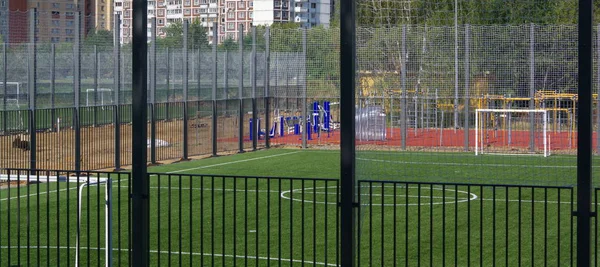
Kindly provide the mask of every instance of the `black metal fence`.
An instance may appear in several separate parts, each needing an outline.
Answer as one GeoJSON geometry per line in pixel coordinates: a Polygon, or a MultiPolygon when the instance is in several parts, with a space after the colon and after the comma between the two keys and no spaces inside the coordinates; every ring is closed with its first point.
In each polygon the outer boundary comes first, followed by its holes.
{"type": "MultiPolygon", "coordinates": [[[[359,266],[407,266],[412,265],[445,266],[511,266],[516,265],[573,266],[577,264],[576,227],[573,214],[576,206],[576,188],[569,186],[541,186],[399,182],[358,180],[357,262],[359,266]]],[[[339,205],[340,189],[338,180],[270,177],[251,177],[149,173],[151,214],[149,218],[150,262],[157,266],[187,265],[192,266],[227,266],[250,265],[271,266],[304,264],[316,266],[339,266],[341,257],[340,252],[341,226],[350,222],[341,220],[339,205]]],[[[0,179],[0,266],[41,266],[78,264],[88,266],[101,266],[109,259],[113,266],[130,265],[131,231],[131,178],[129,173],[103,172],[83,172],[17,169],[4,169],[0,179]]],[[[592,237],[593,262],[598,264],[598,221],[594,219],[592,237]]],[[[596,189],[594,210],[598,211],[598,196],[600,189],[596,189]]]]}
{"type": "MultiPolygon", "coordinates": [[[[29,110],[0,111],[0,146],[3,150],[0,154],[0,167],[40,169],[64,169],[77,170],[78,162],[81,170],[92,170],[114,168],[131,164],[131,104],[96,106],[76,108],[64,108],[29,110]],[[31,140],[36,140],[35,148],[31,140]]],[[[212,101],[189,101],[185,106],[183,102],[148,104],[148,120],[148,162],[155,163],[159,161],[187,158],[191,156],[210,155],[213,150],[220,152],[238,151],[240,141],[243,149],[254,149],[267,147],[265,141],[269,126],[265,121],[264,98],[258,98],[254,101],[243,101],[244,116],[241,120],[237,112],[230,112],[225,102],[233,101],[217,101],[216,114],[213,114],[212,101]],[[262,129],[255,129],[256,133],[261,132],[258,143],[252,143],[250,124],[253,109],[258,112],[262,129]],[[187,123],[187,139],[184,139],[184,127],[187,123]],[[217,128],[217,135],[213,134],[212,128],[217,128]],[[217,117],[214,126],[212,117],[217,117]],[[184,156],[184,146],[188,153],[184,156]],[[241,129],[243,136],[238,134],[241,129]],[[188,116],[183,116],[185,110],[188,116]]]]}

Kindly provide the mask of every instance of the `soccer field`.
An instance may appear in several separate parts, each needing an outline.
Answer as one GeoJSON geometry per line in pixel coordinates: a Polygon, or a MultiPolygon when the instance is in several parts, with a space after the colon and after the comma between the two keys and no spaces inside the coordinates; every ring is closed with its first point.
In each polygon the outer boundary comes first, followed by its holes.
{"type": "MultiPolygon", "coordinates": [[[[527,264],[572,265],[575,261],[575,218],[571,214],[575,208],[576,157],[558,155],[547,157],[486,155],[478,156],[468,153],[395,152],[357,151],[357,200],[360,204],[358,229],[359,261],[361,266],[432,265],[486,266],[527,264]]],[[[154,266],[182,265],[205,266],[270,265],[293,266],[300,265],[335,266],[339,261],[339,213],[338,209],[339,151],[272,149],[158,166],[150,168],[150,233],[151,261],[154,266]]],[[[78,188],[83,182],[43,182],[45,173],[39,175],[41,183],[18,186],[14,184],[0,189],[0,266],[11,266],[17,264],[43,266],[74,265],[77,253],[78,199],[81,195],[81,217],[79,260],[83,266],[103,266],[105,259],[105,221],[104,198],[106,185],[84,187],[80,196],[78,188]]],[[[129,265],[129,229],[131,221],[128,193],[130,182],[128,174],[100,174],[111,179],[112,255],[114,265],[129,265]]]]}

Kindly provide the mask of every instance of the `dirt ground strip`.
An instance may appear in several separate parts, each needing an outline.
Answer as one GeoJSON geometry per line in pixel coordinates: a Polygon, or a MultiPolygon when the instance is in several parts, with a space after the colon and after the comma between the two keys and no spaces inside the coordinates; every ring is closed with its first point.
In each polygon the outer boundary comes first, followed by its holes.
{"type": "MultiPolygon", "coordinates": [[[[75,132],[71,127],[58,132],[54,131],[40,132],[36,133],[36,164],[38,169],[65,170],[72,170],[75,166],[75,132]]],[[[114,125],[81,128],[81,155],[80,162],[82,170],[113,168],[115,158],[115,143],[114,125]]],[[[156,139],[167,142],[168,146],[160,147],[157,142],[156,156],[158,161],[162,161],[180,159],[183,154],[183,120],[172,120],[170,121],[158,121],[156,125],[156,139]]],[[[195,156],[212,153],[212,122],[210,118],[201,119],[191,119],[188,123],[188,155],[195,156]]],[[[22,136],[23,139],[28,140],[28,135],[0,135],[0,168],[30,168],[30,151],[25,151],[11,146],[17,136],[22,136]]],[[[120,128],[121,158],[121,165],[130,165],[132,148],[131,124],[122,124],[120,128]]],[[[230,140],[237,137],[237,133],[238,117],[219,117],[218,122],[218,139],[230,140]]],[[[238,150],[238,142],[223,141],[218,143],[218,153],[238,150]]],[[[150,130],[147,135],[150,137],[150,130]]],[[[150,157],[150,150],[147,155],[150,157]]]]}

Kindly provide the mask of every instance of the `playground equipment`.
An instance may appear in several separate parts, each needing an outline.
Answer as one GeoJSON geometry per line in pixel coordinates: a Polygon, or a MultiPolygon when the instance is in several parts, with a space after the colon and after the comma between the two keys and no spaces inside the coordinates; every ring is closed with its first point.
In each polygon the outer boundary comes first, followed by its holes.
{"type": "MultiPolygon", "coordinates": [[[[332,121],[331,106],[339,104],[340,103],[332,103],[329,101],[323,101],[322,106],[318,101],[312,102],[312,109],[309,111],[310,115],[306,117],[300,116],[288,116],[282,115],[279,109],[274,110],[274,118],[268,131],[269,137],[272,138],[283,137],[289,135],[300,135],[306,130],[308,140],[313,140],[313,132],[320,138],[322,132],[327,133],[327,138],[331,135],[333,131],[339,128],[339,123],[334,122],[332,121]]],[[[262,118],[257,118],[258,140],[262,139],[267,134],[266,129],[261,128],[262,118]]],[[[250,140],[253,140],[254,136],[253,130],[254,121],[250,118],[249,123],[250,140]]]]}

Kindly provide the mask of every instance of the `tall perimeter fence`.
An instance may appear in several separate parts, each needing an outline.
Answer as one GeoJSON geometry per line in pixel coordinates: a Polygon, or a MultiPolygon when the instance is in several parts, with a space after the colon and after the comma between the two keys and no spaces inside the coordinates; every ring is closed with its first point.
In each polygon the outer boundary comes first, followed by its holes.
{"type": "MultiPolygon", "coordinates": [[[[440,151],[474,151],[476,147],[476,109],[544,109],[547,149],[553,154],[572,154],[576,152],[577,92],[577,30],[574,24],[529,23],[476,25],[460,24],[453,26],[417,23],[381,27],[371,24],[358,25],[357,36],[357,142],[368,149],[389,149],[440,151]]],[[[184,22],[178,35],[164,37],[156,28],[156,21],[151,19],[149,51],[148,135],[149,163],[168,160],[262,148],[270,145],[337,148],[339,144],[339,29],[335,27],[304,29],[237,28],[240,32],[219,44],[210,44],[201,38],[219,35],[217,27],[198,38],[197,23],[184,22]]],[[[0,48],[0,148],[0,166],[25,168],[76,169],[85,170],[120,167],[131,163],[131,45],[121,43],[120,27],[111,33],[70,34],[72,42],[54,40],[50,31],[39,25],[52,24],[52,13],[17,13],[26,20],[38,20],[38,24],[24,23],[24,42],[4,43],[0,48]],[[18,140],[27,141],[32,148],[27,151],[16,146],[18,140]]],[[[507,130],[506,113],[489,119],[487,130],[507,130]]],[[[598,150],[599,99],[594,92],[594,150],[598,150]]],[[[533,122],[525,131],[542,133],[542,119],[533,122]]],[[[533,146],[542,146],[540,138],[536,137],[533,146]]],[[[596,78],[594,87],[597,92],[600,79],[596,78]]],[[[122,25],[118,16],[113,24],[122,25]]],[[[595,40],[594,51],[599,50],[595,40]]]]}

